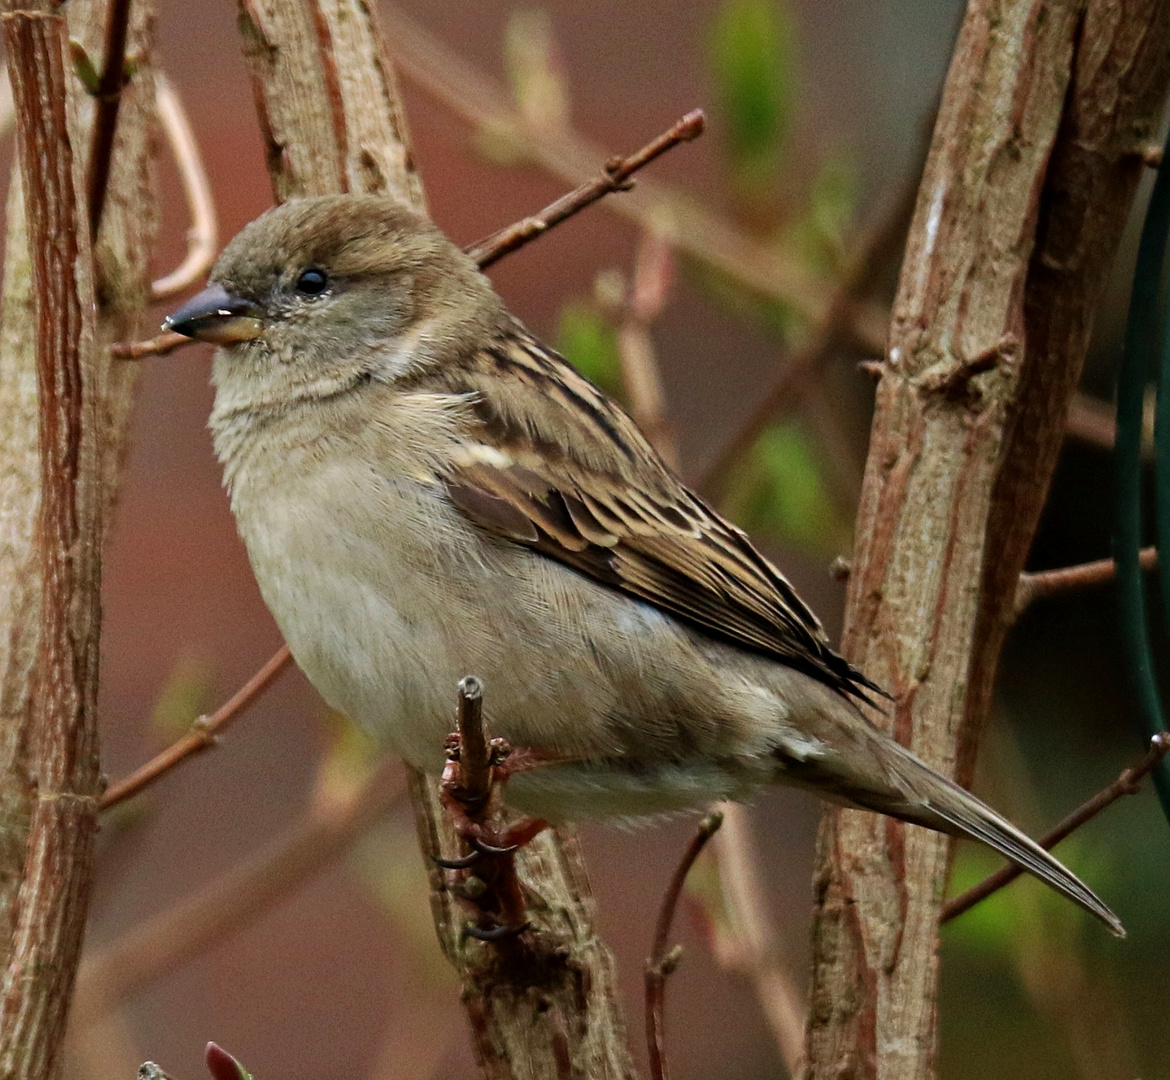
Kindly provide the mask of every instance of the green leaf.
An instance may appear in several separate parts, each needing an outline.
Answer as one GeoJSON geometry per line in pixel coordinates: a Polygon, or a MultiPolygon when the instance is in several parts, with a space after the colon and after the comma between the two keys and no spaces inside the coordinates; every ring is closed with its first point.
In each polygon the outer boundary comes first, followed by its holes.
{"type": "Polygon", "coordinates": [[[594,305],[581,301],[573,301],[563,309],[557,335],[557,349],[579,372],[612,397],[621,400],[623,392],[616,330],[594,305]]]}
{"type": "Polygon", "coordinates": [[[774,424],[764,431],[732,477],[724,503],[724,510],[739,524],[750,532],[796,545],[818,556],[847,546],[849,526],[837,511],[828,491],[816,448],[797,420],[785,420],[774,424]]]}
{"type": "Polygon", "coordinates": [[[778,174],[792,118],[795,83],[795,43],[791,23],[785,9],[773,0],[725,0],[719,9],[710,35],[709,52],[710,71],[736,186],[742,195],[757,199],[768,196],[778,174]]]}

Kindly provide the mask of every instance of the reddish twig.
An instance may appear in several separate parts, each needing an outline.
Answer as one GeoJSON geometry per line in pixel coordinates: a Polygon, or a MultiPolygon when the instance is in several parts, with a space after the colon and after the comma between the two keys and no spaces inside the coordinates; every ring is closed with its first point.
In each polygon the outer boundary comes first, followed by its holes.
{"type": "Polygon", "coordinates": [[[490,796],[492,782],[491,753],[483,723],[483,689],[481,681],[472,675],[460,680],[457,698],[457,728],[460,738],[459,767],[459,797],[469,805],[479,807],[485,806],[490,796]]]}
{"type": "Polygon", "coordinates": [[[701,110],[693,110],[671,128],[627,158],[613,158],[606,162],[600,174],[552,203],[539,213],[515,223],[469,246],[466,250],[482,269],[533,240],[551,228],[612,192],[627,190],[631,187],[633,174],[662,154],[682,142],[696,139],[704,131],[705,117],[701,110]]]}
{"type": "Polygon", "coordinates": [[[195,339],[170,331],[166,331],[153,338],[141,341],[115,343],[109,347],[113,359],[128,360],[136,360],[151,356],[159,356],[166,355],[184,346],[195,344],[195,339]]]}
{"type": "MultiPolygon", "coordinates": [[[[1105,584],[1113,580],[1116,572],[1114,559],[1109,558],[1052,570],[1021,573],[1013,605],[1013,617],[1018,617],[1031,603],[1063,592],[1105,584]]],[[[1149,570],[1157,566],[1157,551],[1153,546],[1142,550],[1139,556],[1141,568],[1149,570]]]]}
{"type": "Polygon", "coordinates": [[[264,665],[211,716],[202,716],[196,719],[190,730],[165,750],[124,779],[111,786],[100,801],[100,810],[106,810],[139,793],[187,759],[215,745],[218,735],[246,708],[264,692],[291,661],[291,654],[287,645],[283,645],[264,665]]]}
{"type": "MultiPolygon", "coordinates": [[[[1096,816],[1123,796],[1139,793],[1141,780],[1170,753],[1170,735],[1162,733],[1152,738],[1150,748],[1138,762],[1122,771],[1118,778],[1080,806],[1037,842],[1044,848],[1050,849],[1096,816]]],[[[962,914],[1020,876],[1024,871],[1012,864],[991,875],[982,882],[947,902],[942,911],[941,922],[946,922],[962,914]]]]}
{"type": "Polygon", "coordinates": [[[36,527],[40,584],[39,637],[27,728],[19,732],[27,746],[28,777],[34,796],[12,934],[11,952],[0,996],[0,1074],[13,1080],[47,1080],[60,1074],[60,1059],[87,913],[100,776],[97,707],[100,625],[102,502],[100,493],[99,396],[91,254],[78,156],[70,137],[68,81],[72,76],[65,19],[57,15],[20,11],[3,16],[3,31],[14,98],[34,310],[40,501],[36,527]]]}
{"type": "Polygon", "coordinates": [[[109,179],[113,148],[122,91],[126,80],[125,69],[125,55],[131,0],[111,0],[106,29],[103,65],[95,93],[96,100],[89,160],[88,189],[89,220],[91,235],[96,237],[100,224],[109,179]]]}
{"type": "Polygon", "coordinates": [[[188,232],[188,250],[181,264],[168,274],[151,284],[151,298],[155,301],[167,299],[184,290],[204,276],[213,264],[216,256],[218,225],[209,182],[196,139],[181,100],[169,80],[157,71],[156,76],[156,108],[179,173],[191,220],[188,232]]]}
{"type": "Polygon", "coordinates": [[[676,910],[687,875],[701,852],[722,824],[722,814],[713,811],[702,819],[671,880],[659,912],[651,954],[645,969],[645,996],[646,1030],[652,1080],[667,1080],[663,1017],[666,979],[677,967],[681,959],[681,945],[668,950],[667,945],[676,910]]]}

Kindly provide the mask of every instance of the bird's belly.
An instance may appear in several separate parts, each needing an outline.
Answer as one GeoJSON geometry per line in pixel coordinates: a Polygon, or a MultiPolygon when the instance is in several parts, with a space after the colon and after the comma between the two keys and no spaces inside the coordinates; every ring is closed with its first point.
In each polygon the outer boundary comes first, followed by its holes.
{"type": "Polygon", "coordinates": [[[593,813],[638,815],[705,803],[763,781],[771,767],[769,730],[782,711],[772,693],[711,660],[691,633],[657,609],[586,580],[574,571],[527,549],[483,536],[427,490],[338,492],[329,512],[323,512],[319,495],[293,493],[270,501],[263,522],[240,522],[261,591],[300,667],[324,698],[410,762],[436,772],[442,765],[445,736],[453,729],[457,683],[464,675],[477,675],[485,683],[485,711],[491,735],[506,737],[513,745],[568,759],[570,764],[512,780],[517,802],[546,817],[593,813]],[[386,501],[379,513],[370,513],[377,493],[386,501]]]}

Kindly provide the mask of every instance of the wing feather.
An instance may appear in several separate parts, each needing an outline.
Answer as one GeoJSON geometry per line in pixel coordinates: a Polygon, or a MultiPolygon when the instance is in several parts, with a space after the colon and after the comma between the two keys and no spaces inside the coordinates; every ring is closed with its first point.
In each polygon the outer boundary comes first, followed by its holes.
{"type": "Polygon", "coordinates": [[[445,374],[449,388],[469,395],[475,418],[467,443],[458,449],[444,478],[455,506],[472,522],[498,536],[533,549],[609,586],[662,608],[712,636],[770,656],[817,678],[844,694],[863,699],[883,692],[830,648],[819,623],[778,570],[755,549],[748,537],[688,490],[652,449],[627,415],[562,360],[516,325],[471,364],[445,374]]]}

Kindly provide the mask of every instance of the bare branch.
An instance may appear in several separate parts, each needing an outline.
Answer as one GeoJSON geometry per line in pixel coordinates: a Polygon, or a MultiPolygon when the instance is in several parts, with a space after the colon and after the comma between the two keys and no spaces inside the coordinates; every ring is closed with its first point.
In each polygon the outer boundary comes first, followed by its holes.
{"type": "Polygon", "coordinates": [[[685,141],[690,141],[702,134],[706,121],[702,110],[693,110],[671,128],[627,158],[615,157],[607,161],[600,174],[554,202],[538,214],[526,218],[468,247],[466,251],[482,268],[486,268],[505,255],[516,250],[558,224],[612,192],[626,191],[631,188],[633,174],[667,151],[685,141]]]}
{"type": "Polygon", "coordinates": [[[690,842],[668,886],[658,915],[651,953],[645,968],[645,990],[646,1030],[652,1080],[667,1080],[667,1068],[664,1039],[663,1018],[666,979],[676,969],[681,959],[681,946],[668,949],[668,941],[677,907],[687,875],[703,849],[722,824],[723,814],[714,811],[701,820],[695,835],[690,842]]]}
{"type": "Polygon", "coordinates": [[[460,680],[458,689],[457,728],[460,738],[459,766],[460,770],[459,796],[471,805],[485,805],[490,795],[492,786],[491,755],[483,723],[483,690],[481,681],[472,675],[460,680]]]}
{"type": "Polygon", "coordinates": [[[130,13],[130,0],[111,0],[108,12],[102,70],[96,90],[96,106],[91,138],[88,181],[89,217],[91,235],[96,237],[100,224],[108,186],[118,116],[125,80],[125,55],[130,13]]]}
{"type": "Polygon", "coordinates": [[[341,801],[318,800],[300,824],[266,851],[236,867],[171,908],[86,957],[79,974],[75,1023],[89,1024],[128,995],[183,964],[210,945],[244,927],[330,863],[403,796],[405,785],[400,764],[389,761],[341,801]]]}
{"type": "Polygon", "coordinates": [[[179,173],[191,220],[188,232],[188,251],[178,268],[151,284],[151,300],[156,301],[167,299],[183,291],[206,275],[216,258],[218,242],[218,223],[209,183],[199,148],[180,97],[168,79],[156,71],[156,102],[158,113],[179,173]]]}
{"type": "MultiPolygon", "coordinates": [[[[1170,753],[1170,735],[1163,733],[1153,737],[1148,751],[1136,764],[1123,770],[1116,780],[1081,805],[1038,841],[1042,848],[1051,849],[1123,796],[1139,793],[1143,778],[1170,753]]],[[[1012,864],[991,875],[982,882],[947,902],[943,908],[940,921],[944,923],[964,913],[1020,876],[1024,871],[1012,864]]]]}
{"type": "Polygon", "coordinates": [[[165,750],[124,779],[111,786],[101,799],[99,809],[104,811],[138,794],[189,758],[214,746],[220,733],[264,692],[291,661],[291,654],[287,645],[283,645],[264,665],[211,716],[197,718],[189,731],[165,750]]]}
{"type": "Polygon", "coordinates": [[[195,339],[170,331],[166,331],[153,338],[142,341],[130,342],[121,342],[111,345],[110,351],[112,358],[120,360],[136,360],[151,356],[159,356],[166,355],[182,347],[196,343],[195,339]]]}
{"type": "MultiPolygon", "coordinates": [[[[1020,573],[1013,608],[1013,618],[1017,618],[1034,602],[1063,592],[1092,587],[1108,583],[1114,579],[1116,571],[1114,560],[1109,558],[1052,570],[1020,573]]],[[[1143,569],[1150,570],[1158,566],[1157,551],[1153,546],[1140,551],[1139,560],[1143,569]]]]}
{"type": "Polygon", "coordinates": [[[3,30],[15,103],[35,306],[41,500],[38,529],[41,593],[40,634],[29,725],[29,773],[36,793],[19,896],[13,948],[0,999],[0,1073],[14,1080],[48,1080],[56,1076],[87,913],[100,771],[96,712],[99,658],[102,518],[101,463],[98,444],[100,391],[89,231],[85,226],[83,175],[72,141],[67,81],[72,74],[65,20],[57,15],[17,11],[3,16],[3,30]]]}

